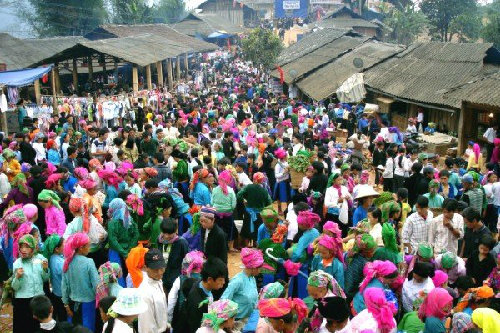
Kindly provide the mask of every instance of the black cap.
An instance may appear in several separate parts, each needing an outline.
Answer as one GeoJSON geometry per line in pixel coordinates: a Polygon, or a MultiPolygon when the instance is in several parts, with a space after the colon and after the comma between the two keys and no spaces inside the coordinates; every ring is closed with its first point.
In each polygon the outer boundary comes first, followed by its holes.
{"type": "Polygon", "coordinates": [[[150,249],[145,255],[145,266],[151,269],[156,269],[165,268],[166,264],[162,254],[158,249],[150,249]]]}

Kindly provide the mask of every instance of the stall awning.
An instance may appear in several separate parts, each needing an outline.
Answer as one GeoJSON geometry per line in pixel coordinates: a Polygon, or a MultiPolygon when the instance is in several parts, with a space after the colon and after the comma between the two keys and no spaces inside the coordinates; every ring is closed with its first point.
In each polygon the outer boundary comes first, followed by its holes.
{"type": "Polygon", "coordinates": [[[225,39],[230,38],[235,35],[233,35],[228,33],[224,31],[216,31],[207,36],[207,38],[212,39],[225,39]]]}
{"type": "Polygon", "coordinates": [[[11,87],[21,87],[33,84],[34,81],[41,78],[46,74],[50,72],[53,66],[47,66],[49,67],[29,68],[21,69],[10,71],[0,72],[0,85],[3,85],[11,87]]]}

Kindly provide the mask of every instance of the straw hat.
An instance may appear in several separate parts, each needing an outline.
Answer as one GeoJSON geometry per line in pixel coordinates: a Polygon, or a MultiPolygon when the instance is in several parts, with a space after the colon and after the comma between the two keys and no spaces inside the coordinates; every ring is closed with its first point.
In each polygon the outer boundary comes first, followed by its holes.
{"type": "Polygon", "coordinates": [[[138,289],[134,288],[124,288],[120,290],[116,300],[112,306],[112,311],[116,313],[124,316],[128,316],[137,315],[142,313],[148,310],[148,306],[143,300],[138,289]]]}
{"type": "Polygon", "coordinates": [[[355,197],[355,199],[359,199],[367,197],[378,197],[380,194],[374,190],[372,186],[368,185],[363,185],[365,186],[361,186],[359,190],[358,188],[357,194],[355,197]]]}

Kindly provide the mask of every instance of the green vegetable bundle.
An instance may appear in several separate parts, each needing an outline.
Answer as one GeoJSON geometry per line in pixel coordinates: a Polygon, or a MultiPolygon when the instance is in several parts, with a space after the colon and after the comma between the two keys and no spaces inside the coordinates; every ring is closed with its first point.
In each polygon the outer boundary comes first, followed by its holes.
{"type": "Polygon", "coordinates": [[[391,192],[382,192],[379,197],[375,198],[373,201],[374,205],[377,207],[379,207],[385,203],[389,201],[394,200],[393,195],[391,192]]]}
{"type": "Polygon", "coordinates": [[[296,156],[292,156],[288,158],[288,162],[289,168],[295,171],[300,173],[304,173],[311,164],[309,158],[309,157],[304,154],[297,154],[296,156]]]}

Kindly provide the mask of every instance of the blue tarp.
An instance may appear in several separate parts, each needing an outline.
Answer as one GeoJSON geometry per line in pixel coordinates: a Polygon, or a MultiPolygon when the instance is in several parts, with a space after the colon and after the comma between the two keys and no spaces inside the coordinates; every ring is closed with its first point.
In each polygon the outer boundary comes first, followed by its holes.
{"type": "Polygon", "coordinates": [[[11,87],[21,87],[33,84],[34,81],[41,78],[47,73],[51,71],[52,66],[47,67],[30,68],[8,71],[4,72],[0,72],[0,85],[3,85],[11,87]]]}
{"type": "Polygon", "coordinates": [[[214,32],[208,36],[207,37],[207,38],[218,39],[226,39],[232,37],[233,35],[223,32],[214,32]]]}

